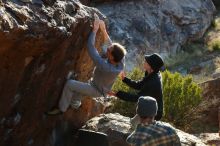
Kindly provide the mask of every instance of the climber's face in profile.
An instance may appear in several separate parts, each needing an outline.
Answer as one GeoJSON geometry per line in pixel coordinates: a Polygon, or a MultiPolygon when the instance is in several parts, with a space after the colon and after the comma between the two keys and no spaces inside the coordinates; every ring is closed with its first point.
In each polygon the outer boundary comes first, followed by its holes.
{"type": "Polygon", "coordinates": [[[107,57],[109,61],[111,64],[115,64],[114,58],[112,54],[113,46],[109,46],[107,49],[107,57]]]}
{"type": "Polygon", "coordinates": [[[106,56],[111,64],[115,65],[121,62],[122,58],[123,59],[127,52],[126,52],[125,48],[121,45],[117,43],[113,43],[112,45],[107,48],[106,56]]]}

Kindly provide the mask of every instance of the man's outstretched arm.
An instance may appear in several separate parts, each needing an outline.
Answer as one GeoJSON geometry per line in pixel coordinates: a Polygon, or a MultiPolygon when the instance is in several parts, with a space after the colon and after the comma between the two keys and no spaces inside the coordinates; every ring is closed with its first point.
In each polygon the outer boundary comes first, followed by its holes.
{"type": "Polygon", "coordinates": [[[139,90],[143,87],[144,83],[145,83],[144,78],[141,80],[137,80],[139,81],[132,80],[126,77],[123,78],[125,79],[121,80],[130,87],[135,89],[138,90],[139,90]]]}
{"type": "Polygon", "coordinates": [[[88,41],[88,52],[91,58],[96,66],[101,68],[105,70],[109,70],[113,71],[118,72],[118,69],[114,68],[111,64],[107,63],[100,55],[96,48],[95,47],[95,42],[96,34],[99,28],[100,20],[97,18],[96,18],[93,25],[93,29],[91,33],[90,34],[88,41]]]}
{"type": "Polygon", "coordinates": [[[113,92],[115,91],[111,91],[107,93],[109,94],[107,95],[114,96],[115,96],[125,101],[136,102],[137,102],[139,97],[141,96],[137,94],[128,93],[123,91],[113,92]]]}
{"type": "Polygon", "coordinates": [[[137,102],[139,97],[141,97],[137,94],[128,93],[123,91],[117,91],[119,92],[115,93],[115,95],[113,95],[121,99],[122,100],[132,102],[137,102]]]}
{"type": "Polygon", "coordinates": [[[142,80],[136,81],[130,79],[126,77],[126,75],[124,71],[122,72],[121,72],[119,76],[120,76],[121,80],[130,87],[136,89],[136,90],[140,90],[142,87],[144,83],[144,77],[142,80]]]}
{"type": "Polygon", "coordinates": [[[93,25],[93,29],[89,36],[88,42],[87,46],[88,44],[88,52],[90,56],[96,65],[100,65],[100,66],[104,65],[104,61],[103,60],[99,54],[99,53],[95,47],[95,42],[96,34],[99,28],[99,21],[100,21],[97,15],[95,15],[95,19],[93,25]]]}

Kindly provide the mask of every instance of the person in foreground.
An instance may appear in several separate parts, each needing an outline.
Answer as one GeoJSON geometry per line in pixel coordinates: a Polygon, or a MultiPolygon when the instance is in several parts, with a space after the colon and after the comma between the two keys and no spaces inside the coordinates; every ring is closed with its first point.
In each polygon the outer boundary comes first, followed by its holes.
{"type": "Polygon", "coordinates": [[[166,123],[158,121],[155,121],[155,117],[158,109],[158,106],[156,101],[153,97],[147,96],[141,96],[138,100],[136,111],[137,116],[141,117],[140,118],[140,122],[137,126],[135,130],[127,137],[126,141],[132,146],[181,146],[180,140],[174,128],[170,125],[166,123]]]}
{"type": "Polygon", "coordinates": [[[117,43],[112,43],[112,42],[107,33],[104,21],[100,20],[99,19],[97,15],[95,15],[95,20],[93,25],[93,29],[89,36],[88,43],[88,52],[95,66],[92,77],[88,83],[81,82],[74,80],[69,79],[66,83],[63,90],[61,98],[59,102],[59,106],[46,113],[48,115],[54,115],[62,113],[66,111],[70,105],[75,109],[79,108],[81,104],[81,100],[82,100],[84,96],[95,97],[106,97],[107,93],[111,91],[111,88],[115,80],[119,74],[124,68],[124,56],[126,55],[126,51],[124,47],[121,45],[117,43]],[[95,42],[96,34],[99,28],[101,28],[100,29],[104,36],[105,43],[111,44],[108,46],[106,54],[105,53],[106,58],[103,58],[99,53],[95,47],[95,42]]]}

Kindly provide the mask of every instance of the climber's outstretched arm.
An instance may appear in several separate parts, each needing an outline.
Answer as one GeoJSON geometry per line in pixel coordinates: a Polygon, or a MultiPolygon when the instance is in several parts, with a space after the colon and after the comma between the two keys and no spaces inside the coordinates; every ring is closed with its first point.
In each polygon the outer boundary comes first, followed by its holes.
{"type": "Polygon", "coordinates": [[[106,29],[105,22],[102,20],[100,20],[100,24],[98,25],[100,25],[100,29],[102,32],[104,36],[104,41],[106,44],[107,42],[109,46],[112,45],[112,41],[109,36],[106,29]]]}
{"type": "Polygon", "coordinates": [[[95,42],[96,34],[99,28],[100,21],[97,17],[99,16],[95,17],[95,19],[93,25],[93,29],[91,33],[90,34],[88,41],[88,52],[91,58],[95,64],[95,65],[104,69],[107,70],[111,69],[111,65],[104,60],[100,55],[96,48],[95,47],[95,42]]]}
{"type": "Polygon", "coordinates": [[[99,28],[99,22],[100,22],[98,17],[99,16],[95,15],[95,19],[93,23],[93,27],[92,31],[89,36],[88,41],[88,45],[87,43],[88,47],[88,52],[90,56],[96,65],[97,64],[98,64],[102,62],[102,59],[97,50],[95,47],[95,44],[96,34],[99,28]]]}

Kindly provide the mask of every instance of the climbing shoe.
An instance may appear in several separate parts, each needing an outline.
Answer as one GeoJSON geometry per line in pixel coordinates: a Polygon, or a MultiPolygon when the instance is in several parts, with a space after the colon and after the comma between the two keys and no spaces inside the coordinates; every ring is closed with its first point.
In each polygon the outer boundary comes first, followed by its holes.
{"type": "Polygon", "coordinates": [[[81,106],[81,101],[76,100],[72,100],[70,104],[70,106],[73,107],[71,108],[76,110],[79,109],[81,106]]]}
{"type": "Polygon", "coordinates": [[[70,80],[76,80],[77,76],[77,74],[75,72],[71,71],[70,71],[66,77],[67,81],[68,80],[72,79],[70,80]]]}
{"type": "Polygon", "coordinates": [[[51,110],[46,112],[45,114],[48,115],[58,115],[64,113],[57,108],[55,108],[51,110]]]}

